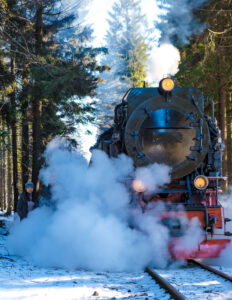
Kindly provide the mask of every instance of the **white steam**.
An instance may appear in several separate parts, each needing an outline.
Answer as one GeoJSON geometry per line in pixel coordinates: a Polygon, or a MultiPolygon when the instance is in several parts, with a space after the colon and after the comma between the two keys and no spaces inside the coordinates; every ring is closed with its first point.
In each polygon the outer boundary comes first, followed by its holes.
{"type": "MultiPolygon", "coordinates": [[[[47,186],[53,177],[52,196],[53,207],[40,207],[31,212],[28,217],[21,222],[15,223],[8,238],[8,246],[11,253],[22,256],[38,265],[53,267],[82,268],[96,270],[106,270],[117,271],[142,269],[148,264],[152,263],[161,267],[165,266],[169,257],[167,247],[169,236],[168,229],[159,222],[157,218],[149,213],[143,214],[140,208],[131,210],[129,193],[122,181],[122,178],[128,178],[133,172],[132,160],[123,154],[115,159],[109,159],[106,154],[100,151],[94,151],[91,166],[75,151],[69,152],[62,146],[63,142],[55,140],[48,147],[46,153],[47,167],[42,170],[41,178],[47,186]]],[[[155,186],[164,184],[169,177],[169,168],[162,166],[156,165],[151,168],[153,174],[162,174],[163,178],[156,176],[157,183],[154,178],[152,182],[155,186]]]]}
{"type": "Polygon", "coordinates": [[[169,75],[174,75],[178,72],[178,68],[180,59],[180,54],[178,49],[172,45],[168,43],[166,43],[159,45],[161,46],[153,49],[150,60],[150,65],[148,73],[149,80],[153,81],[158,82],[166,76],[169,75]]]}
{"type": "Polygon", "coordinates": [[[171,0],[167,0],[162,2],[161,7],[164,11],[160,17],[160,21],[156,24],[161,33],[161,40],[160,38],[161,43],[167,41],[174,40],[183,45],[188,43],[190,38],[195,34],[199,34],[205,29],[205,25],[198,22],[194,15],[194,11],[202,7],[202,5],[208,0],[174,0],[176,1],[171,0]]]}
{"type": "Polygon", "coordinates": [[[195,1],[187,0],[167,0],[160,3],[160,14],[159,19],[155,24],[160,33],[159,46],[155,46],[152,50],[149,60],[148,73],[147,79],[148,81],[156,84],[167,75],[171,75],[173,76],[177,73],[180,60],[180,54],[178,49],[173,44],[183,45],[188,43],[190,38],[195,34],[200,34],[205,29],[205,25],[198,22],[194,15],[194,11],[202,6],[207,0],[193,0],[195,1]]]}
{"type": "Polygon", "coordinates": [[[205,234],[201,226],[198,217],[193,217],[188,224],[187,229],[185,235],[180,238],[178,242],[174,247],[175,252],[179,252],[184,251],[186,255],[190,255],[195,251],[198,249],[198,245],[205,239],[205,234]]]}
{"type": "Polygon", "coordinates": [[[170,178],[169,173],[171,168],[166,165],[162,164],[158,164],[154,164],[146,167],[137,168],[135,174],[135,179],[140,181],[144,184],[145,188],[145,190],[149,193],[153,192],[156,190],[165,183],[169,183],[170,182],[170,178]]]}

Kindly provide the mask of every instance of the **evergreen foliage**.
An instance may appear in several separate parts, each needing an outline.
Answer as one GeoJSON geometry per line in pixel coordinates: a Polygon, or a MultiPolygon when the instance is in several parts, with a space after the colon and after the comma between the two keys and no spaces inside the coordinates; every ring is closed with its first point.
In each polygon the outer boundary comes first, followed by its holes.
{"type": "MultiPolygon", "coordinates": [[[[75,131],[75,125],[79,122],[85,122],[92,118],[89,113],[94,109],[89,103],[85,101],[86,96],[94,96],[97,85],[100,80],[97,75],[106,69],[97,63],[97,55],[107,53],[106,48],[99,48],[95,49],[89,46],[92,32],[90,28],[82,26],[78,19],[78,14],[73,15],[71,7],[65,8],[61,0],[31,0],[24,2],[17,0],[0,0],[0,18],[1,22],[0,33],[0,95],[2,128],[9,125],[12,136],[10,152],[13,166],[14,202],[15,208],[19,191],[30,176],[39,190],[38,174],[42,163],[42,153],[48,142],[56,135],[67,136],[75,131]]],[[[77,11],[84,3],[80,0],[74,10],[77,11]]],[[[3,163],[1,155],[1,164],[3,163]]]]}
{"type": "Polygon", "coordinates": [[[140,1],[134,0],[122,1],[124,0],[119,0],[114,3],[112,10],[109,14],[108,22],[109,26],[105,39],[109,53],[103,62],[109,66],[111,70],[103,75],[104,83],[100,84],[98,90],[98,96],[100,100],[99,106],[100,108],[100,124],[104,127],[109,126],[112,119],[113,109],[114,104],[119,102],[125,92],[131,87],[142,87],[146,76],[147,58],[149,46],[148,45],[148,31],[145,17],[142,13],[140,6],[140,1]]]}
{"type": "MultiPolygon", "coordinates": [[[[232,5],[230,1],[224,0],[218,1],[212,0],[205,3],[204,7],[195,10],[195,16],[202,22],[206,23],[207,27],[201,35],[196,37],[192,38],[189,44],[181,49],[181,59],[180,70],[177,76],[179,85],[184,86],[194,86],[200,88],[206,97],[213,99],[216,105],[215,107],[216,115],[221,131],[222,138],[226,145],[223,162],[223,168],[224,174],[228,176],[230,185],[232,181],[232,157],[231,153],[232,115],[232,66],[231,61],[232,51],[232,47],[231,43],[232,39],[231,21],[232,17],[232,5]]],[[[206,107],[206,111],[210,113],[210,106],[206,107]]]]}

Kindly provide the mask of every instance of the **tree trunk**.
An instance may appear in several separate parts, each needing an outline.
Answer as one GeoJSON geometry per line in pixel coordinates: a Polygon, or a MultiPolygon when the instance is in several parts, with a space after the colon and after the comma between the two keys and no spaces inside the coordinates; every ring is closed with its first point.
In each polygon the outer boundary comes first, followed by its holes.
{"type": "Polygon", "coordinates": [[[2,157],[2,149],[0,149],[0,189],[1,187],[0,196],[0,207],[2,211],[4,207],[4,201],[3,186],[3,171],[2,160],[3,162],[2,157]]]}
{"type": "Polygon", "coordinates": [[[28,180],[29,178],[29,134],[28,129],[29,131],[28,124],[26,121],[23,121],[22,128],[22,141],[21,139],[22,145],[22,166],[21,164],[22,172],[22,183],[23,187],[28,180]]]}
{"type": "MultiPolygon", "coordinates": [[[[220,80],[219,93],[219,127],[221,131],[222,142],[223,141],[227,146],[227,141],[226,128],[227,130],[226,123],[226,96],[225,85],[223,84],[223,80],[220,80]]],[[[227,149],[225,149],[223,154],[222,165],[223,174],[227,175],[227,149]]]]}
{"type": "Polygon", "coordinates": [[[221,136],[223,141],[227,140],[226,139],[226,96],[225,85],[224,85],[222,80],[220,81],[219,94],[219,127],[221,131],[221,136]]]}
{"type": "Polygon", "coordinates": [[[34,100],[33,109],[33,152],[32,171],[32,180],[34,183],[36,187],[36,192],[38,192],[39,188],[39,180],[38,178],[39,172],[41,165],[41,130],[40,126],[41,122],[42,104],[40,100],[36,99],[34,100]]]}
{"type": "MultiPolygon", "coordinates": [[[[38,178],[39,172],[41,165],[41,124],[42,106],[42,102],[40,92],[36,85],[36,79],[35,82],[35,86],[36,92],[33,101],[33,147],[32,170],[32,179],[36,187],[36,192],[38,192],[39,188],[39,180],[38,178]]],[[[36,55],[40,55],[41,53],[43,35],[42,24],[43,26],[43,21],[42,16],[43,18],[43,8],[39,2],[37,2],[36,14],[35,27],[35,35],[36,43],[35,47],[36,55]]]]}
{"type": "MultiPolygon", "coordinates": [[[[13,177],[14,197],[14,210],[15,212],[17,208],[18,194],[18,188],[17,184],[18,180],[18,171],[17,160],[18,162],[17,153],[17,139],[16,120],[16,100],[15,98],[16,96],[14,91],[10,96],[10,98],[12,113],[11,127],[12,131],[12,150],[13,170],[13,177]]],[[[14,84],[15,80],[15,59],[12,55],[11,60],[11,71],[12,81],[14,84]]]]}
{"type": "MultiPolygon", "coordinates": [[[[231,139],[232,131],[232,120],[231,113],[228,113],[227,118],[227,154],[227,167],[228,185],[230,186],[232,182],[232,153],[231,155],[232,143],[231,139]]],[[[229,99],[228,104],[228,109],[230,112],[232,108],[232,104],[231,93],[229,93],[228,98],[229,99]]]]}
{"type": "Polygon", "coordinates": [[[11,164],[12,166],[11,154],[10,150],[11,146],[10,129],[11,128],[8,128],[8,132],[7,143],[8,147],[6,148],[8,149],[7,154],[7,188],[8,192],[7,193],[8,197],[7,210],[7,214],[10,215],[12,211],[12,169],[11,164]]]}
{"type": "MultiPolygon", "coordinates": [[[[0,193],[0,207],[2,211],[3,209],[3,201],[4,203],[3,196],[3,189],[2,182],[3,174],[2,161],[3,163],[2,154],[2,147],[3,149],[2,140],[2,136],[0,136],[0,190],[1,188],[0,193]]],[[[2,133],[2,120],[0,123],[0,133],[2,133]]]]}
{"type": "Polygon", "coordinates": [[[2,207],[5,212],[7,206],[6,189],[6,183],[7,185],[6,176],[6,151],[5,134],[5,125],[3,120],[2,122],[3,136],[2,138],[3,142],[2,153],[2,157],[3,161],[2,166],[2,182],[3,202],[2,207]]]}
{"type": "MultiPolygon", "coordinates": [[[[22,182],[22,187],[24,188],[26,182],[28,181],[29,177],[29,128],[27,115],[28,109],[28,102],[27,97],[25,94],[27,93],[22,92],[24,97],[21,99],[22,103],[21,105],[22,123],[21,141],[22,149],[22,158],[21,162],[22,182]]],[[[25,87],[22,88],[25,89],[25,87]]]]}

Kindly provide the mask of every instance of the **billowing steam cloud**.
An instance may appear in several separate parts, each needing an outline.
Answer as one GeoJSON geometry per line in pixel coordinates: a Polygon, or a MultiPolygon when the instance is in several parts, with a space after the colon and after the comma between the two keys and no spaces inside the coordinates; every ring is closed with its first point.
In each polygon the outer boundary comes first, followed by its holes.
{"type": "Polygon", "coordinates": [[[178,67],[180,59],[180,55],[178,49],[172,45],[172,41],[178,42],[178,43],[183,45],[187,43],[193,34],[200,34],[205,28],[204,24],[199,24],[193,14],[194,10],[201,7],[207,0],[177,0],[175,1],[171,0],[167,0],[162,2],[161,9],[162,15],[161,13],[160,20],[155,24],[160,32],[159,46],[157,49],[156,45],[152,51],[150,59],[148,74],[148,79],[156,82],[160,81],[165,75],[175,75],[178,71],[178,67]]]}
{"type": "MultiPolygon", "coordinates": [[[[83,157],[75,151],[68,151],[64,140],[56,139],[49,144],[45,154],[47,165],[40,173],[42,181],[47,185],[51,184],[51,194],[50,205],[40,207],[29,213],[28,217],[21,222],[16,221],[11,230],[8,240],[9,253],[21,256],[37,265],[48,267],[81,268],[92,270],[127,271],[142,270],[147,264],[165,268],[169,258],[168,245],[170,238],[168,228],[160,223],[159,212],[165,213],[165,205],[161,202],[148,204],[148,210],[144,213],[134,198],[135,204],[131,203],[130,193],[125,184],[125,179],[129,182],[132,174],[138,180],[146,182],[146,187],[150,192],[169,182],[169,167],[156,164],[138,169],[134,172],[132,160],[124,154],[111,160],[105,153],[97,150],[93,154],[92,161],[90,167],[83,157]]],[[[201,231],[197,222],[193,221],[186,228],[186,234],[179,246],[183,251],[186,247],[189,251],[196,248],[201,237],[201,231]]]]}
{"type": "MultiPolygon", "coordinates": [[[[143,214],[140,207],[135,208],[131,212],[130,198],[128,190],[122,182],[122,178],[128,178],[133,172],[133,165],[131,159],[123,155],[115,159],[109,159],[102,151],[94,151],[91,166],[76,152],[67,151],[63,146],[63,141],[55,140],[48,147],[46,153],[47,167],[42,170],[41,177],[45,184],[52,184],[52,207],[44,206],[36,209],[29,214],[28,218],[15,224],[8,239],[8,245],[11,253],[22,256],[38,265],[72,268],[82,268],[96,270],[112,270],[116,271],[141,269],[147,264],[151,262],[159,266],[165,266],[168,258],[167,244],[169,237],[168,229],[159,223],[157,218],[150,213],[143,214]]],[[[169,181],[169,167],[155,165],[145,174],[143,169],[142,177],[146,175],[146,180],[149,172],[158,174],[151,183],[157,186],[169,181]]]]}
{"type": "Polygon", "coordinates": [[[188,224],[186,233],[180,240],[179,238],[179,243],[174,246],[174,248],[175,252],[179,253],[179,252],[183,251],[187,254],[191,255],[192,251],[195,250],[196,250],[196,245],[197,245],[204,240],[205,236],[204,232],[201,226],[197,217],[194,217],[194,218],[190,220],[189,224],[188,224]]]}
{"type": "Polygon", "coordinates": [[[177,40],[180,44],[187,44],[192,35],[199,34],[205,29],[204,25],[200,24],[194,16],[194,11],[202,6],[207,0],[193,0],[195,1],[189,0],[164,0],[162,7],[165,10],[161,17],[161,22],[157,24],[159,31],[160,29],[161,35],[160,42],[164,43],[173,39],[177,40]]]}
{"type": "Polygon", "coordinates": [[[166,165],[159,164],[154,164],[146,167],[137,168],[135,174],[135,179],[141,181],[144,185],[145,190],[149,193],[151,193],[155,191],[161,186],[161,188],[164,183],[164,177],[165,179],[165,183],[168,183],[170,180],[169,176],[166,175],[170,172],[170,168],[166,165]]]}
{"type": "Polygon", "coordinates": [[[178,71],[178,67],[180,59],[180,54],[178,49],[172,45],[168,43],[164,43],[166,44],[161,44],[160,47],[155,48],[151,54],[150,73],[149,77],[156,82],[158,82],[163,78],[168,75],[175,75],[178,71]]]}

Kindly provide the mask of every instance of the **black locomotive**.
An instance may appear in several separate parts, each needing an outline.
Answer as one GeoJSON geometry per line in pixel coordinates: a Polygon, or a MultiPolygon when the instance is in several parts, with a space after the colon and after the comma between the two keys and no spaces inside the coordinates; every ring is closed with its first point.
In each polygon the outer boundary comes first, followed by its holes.
{"type": "MultiPolygon", "coordinates": [[[[200,245],[193,253],[187,255],[187,257],[217,257],[230,240],[229,235],[225,228],[225,222],[230,220],[224,217],[224,211],[218,200],[218,195],[221,191],[221,183],[226,179],[222,175],[222,154],[224,147],[214,114],[214,104],[211,100],[212,111],[211,118],[204,113],[204,105],[209,102],[198,89],[190,87],[176,87],[173,78],[164,78],[157,88],[131,88],[123,98],[121,103],[115,107],[114,125],[109,129],[99,136],[96,148],[103,150],[112,158],[123,152],[133,159],[135,168],[155,163],[162,163],[171,166],[171,183],[165,186],[151,196],[150,201],[163,201],[175,205],[181,203],[189,220],[197,216],[205,233],[204,241],[200,245]]],[[[186,254],[177,253],[173,256],[186,258],[186,254]]],[[[171,228],[172,222],[167,222],[171,228]]],[[[165,218],[170,219],[166,214],[165,218]]]]}

